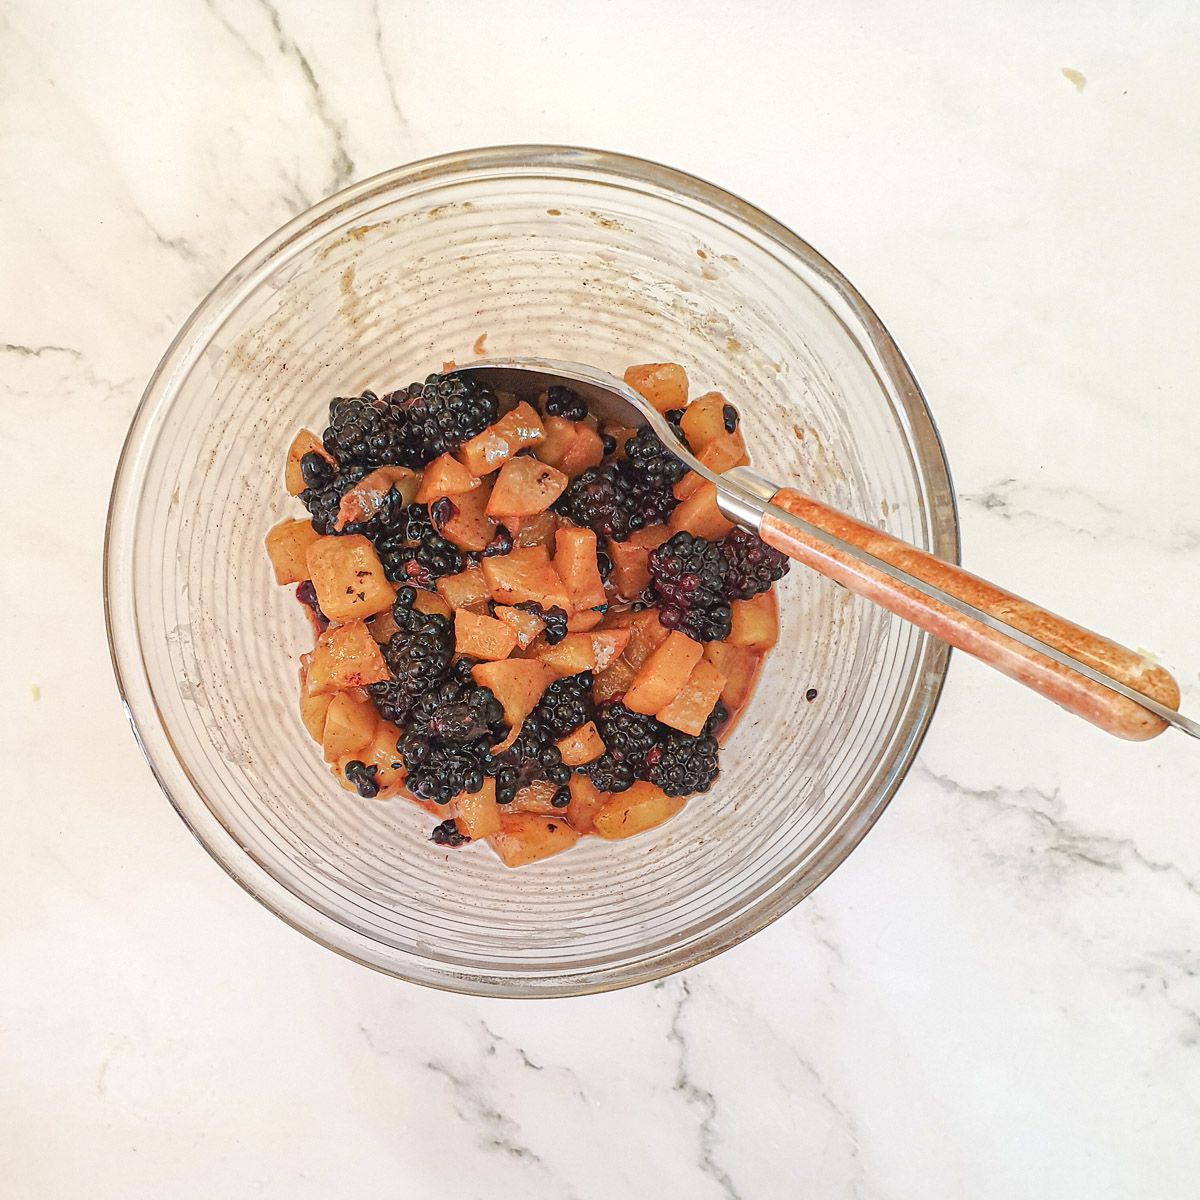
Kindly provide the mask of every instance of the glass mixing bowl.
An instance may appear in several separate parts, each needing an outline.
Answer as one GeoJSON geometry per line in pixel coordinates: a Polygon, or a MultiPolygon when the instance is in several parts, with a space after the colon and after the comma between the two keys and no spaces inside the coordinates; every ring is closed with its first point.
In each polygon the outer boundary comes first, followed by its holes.
{"type": "Polygon", "coordinates": [[[752,466],[950,559],[957,559],[957,522],[944,453],[914,377],[878,318],[844,278],[806,243],[746,202],[694,178],[641,160],[565,147],[507,147],[447,156],[394,170],[333,195],[268,238],[221,281],[181,330],[146,389],[117,469],[106,543],[106,603],[113,662],[133,728],[164,791],[197,838],[234,879],[284,920],[339,953],[413,982],[498,997],[583,993],[646,981],[701,961],[743,939],[795,905],[845,858],[880,814],[916,752],[944,681],[947,648],[799,566],[779,585],[782,633],[745,714],[724,748],[718,783],[667,824],[624,843],[588,838],[562,856],[510,871],[483,847],[450,851],[430,844],[431,817],[406,801],[367,802],[337,787],[297,715],[297,660],[313,639],[293,589],[275,586],[262,543],[271,525],[301,510],[283,488],[284,453],[300,426],[321,430],[330,397],[393,389],[441,368],[443,360],[529,355],[589,363],[620,375],[630,363],[672,360],[685,365],[695,393],[717,388],[740,408],[752,466]]]}

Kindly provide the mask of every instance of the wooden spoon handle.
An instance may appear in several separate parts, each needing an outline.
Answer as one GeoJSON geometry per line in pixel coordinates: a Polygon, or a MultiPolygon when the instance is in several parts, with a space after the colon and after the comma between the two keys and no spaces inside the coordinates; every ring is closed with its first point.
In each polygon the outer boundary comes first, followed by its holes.
{"type": "MultiPolygon", "coordinates": [[[[1130,740],[1147,740],[1168,727],[1161,718],[1127,698],[900,582],[797,530],[769,512],[762,519],[760,535],[765,542],[953,646],[963,650],[1110,733],[1130,740]]],[[[1166,670],[1133,651],[1070,622],[930,554],[786,487],[775,494],[770,503],[987,613],[1170,708],[1177,709],[1181,693],[1175,680],[1166,670]]]]}

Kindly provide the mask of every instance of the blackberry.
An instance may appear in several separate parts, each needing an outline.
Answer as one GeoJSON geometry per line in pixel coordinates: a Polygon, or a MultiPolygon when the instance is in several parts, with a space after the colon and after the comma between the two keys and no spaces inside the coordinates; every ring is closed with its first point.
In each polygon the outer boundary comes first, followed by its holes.
{"type": "Polygon", "coordinates": [[[719,749],[716,739],[710,736],[691,737],[677,732],[672,732],[646,756],[647,769],[644,776],[670,796],[685,796],[709,790],[719,771],[718,755],[719,749]]]}
{"type": "Polygon", "coordinates": [[[640,777],[644,777],[646,757],[662,736],[663,727],[655,718],[633,712],[618,701],[603,706],[598,713],[597,726],[606,748],[602,755],[582,769],[599,790],[611,792],[625,791],[640,777]]]}
{"type": "Polygon", "coordinates": [[[555,503],[554,509],[574,523],[591,529],[599,535],[610,536],[620,543],[647,524],[647,517],[638,504],[638,489],[634,487],[621,470],[621,464],[610,461],[584,471],[575,478],[555,503]]]}
{"type": "Polygon", "coordinates": [[[754,532],[740,528],[734,528],[724,538],[722,548],[728,563],[723,594],[727,600],[741,599],[745,600],[769,590],[773,582],[787,573],[790,563],[787,557],[764,542],[754,532]]]}
{"type": "Polygon", "coordinates": [[[315,530],[323,536],[333,534],[342,495],[367,474],[366,467],[352,466],[340,471],[331,466],[324,457],[311,451],[301,459],[302,476],[308,485],[297,497],[309,512],[315,530]],[[312,467],[306,472],[306,462],[312,467]]]}
{"type": "Polygon", "coordinates": [[[578,422],[584,420],[588,414],[587,406],[583,399],[573,390],[562,386],[552,386],[547,390],[545,402],[545,411],[548,416],[555,416],[578,422]]]}
{"type": "Polygon", "coordinates": [[[614,454],[617,447],[617,440],[609,434],[605,433],[601,433],[601,437],[602,453],[604,457],[608,457],[614,454]]]}
{"type": "Polygon", "coordinates": [[[462,550],[436,532],[427,506],[413,502],[405,508],[401,517],[386,533],[375,540],[375,547],[387,578],[393,582],[404,581],[429,589],[437,578],[465,570],[466,562],[462,550]]]}
{"type": "Polygon", "coordinates": [[[504,727],[502,706],[490,690],[480,686],[468,677],[466,682],[452,677],[419,697],[412,706],[409,730],[434,737],[447,744],[466,745],[485,738],[490,742],[500,736],[504,727]]]}
{"type": "Polygon", "coordinates": [[[458,831],[455,820],[451,819],[443,822],[433,829],[430,840],[436,844],[456,848],[468,843],[470,839],[458,831]]]}
{"type": "Polygon", "coordinates": [[[472,377],[451,373],[444,375],[431,374],[423,383],[414,383],[407,389],[402,408],[405,422],[401,449],[397,460],[401,465],[414,468],[423,466],[480,433],[498,418],[498,401],[490,387],[472,377]]]}
{"type": "Polygon", "coordinates": [[[544,634],[547,644],[552,646],[557,644],[563,640],[568,632],[567,625],[568,615],[560,606],[552,606],[548,609],[543,608],[539,603],[532,601],[524,601],[514,606],[518,609],[530,613],[540,618],[545,624],[544,634]]]}
{"type": "MultiPolygon", "coordinates": [[[[593,675],[590,670],[555,680],[546,689],[534,710],[533,716],[547,732],[551,741],[558,741],[595,718],[596,713],[592,693],[593,675]]],[[[547,767],[561,764],[561,756],[555,747],[549,747],[557,758],[551,763],[542,758],[542,765],[547,767]]]]}
{"type": "MultiPolygon", "coordinates": [[[[624,474],[638,486],[638,490],[648,490],[659,493],[668,492],[686,473],[688,469],[685,463],[667,449],[649,425],[644,425],[625,442],[624,474]]],[[[683,440],[682,431],[676,431],[679,438],[683,440]]]]}
{"type": "Polygon", "coordinates": [[[505,526],[501,524],[496,526],[496,531],[491,542],[481,551],[481,557],[500,556],[509,554],[513,547],[513,537],[505,526]]]}
{"type": "Polygon", "coordinates": [[[613,569],[613,564],[610,556],[606,550],[599,548],[597,550],[597,565],[602,581],[606,581],[611,574],[613,569]]]}
{"type": "Polygon", "coordinates": [[[329,620],[319,606],[314,585],[310,580],[306,580],[297,585],[295,594],[297,599],[310,610],[321,632],[328,628],[329,620]]]}
{"type": "Polygon", "coordinates": [[[559,808],[565,808],[570,804],[571,798],[571,792],[569,786],[560,786],[555,792],[551,798],[550,802],[552,807],[559,808]]]}
{"type": "Polygon", "coordinates": [[[400,462],[403,454],[406,418],[401,402],[403,394],[395,394],[381,399],[367,390],[360,397],[334,398],[329,407],[329,424],[323,435],[324,447],[343,469],[352,465],[371,467],[400,462]]]}
{"type": "Polygon", "coordinates": [[[408,732],[398,741],[398,753],[405,763],[406,786],[419,798],[444,804],[461,792],[476,792],[482,787],[485,775],[481,751],[475,747],[446,745],[431,737],[414,732],[408,732]]]}
{"type": "Polygon", "coordinates": [[[412,597],[402,595],[411,589],[402,589],[393,610],[393,617],[399,629],[382,651],[391,675],[389,680],[369,685],[368,690],[383,718],[401,726],[407,722],[412,708],[419,698],[442,682],[450,671],[454,650],[454,632],[450,621],[440,614],[423,614],[411,609],[412,597]]]}
{"type": "Polygon", "coordinates": [[[719,730],[729,716],[728,709],[722,701],[718,699],[712,711],[707,719],[701,732],[701,736],[716,737],[719,730]]]}
{"type": "Polygon", "coordinates": [[[738,412],[734,406],[727,404],[723,406],[722,413],[724,429],[728,433],[732,433],[736,431],[738,427],[740,418],[738,412]]]}
{"type": "Polygon", "coordinates": [[[648,562],[653,592],[660,602],[659,620],[667,629],[678,629],[698,642],[721,640],[729,635],[731,627],[731,611],[724,592],[728,562],[721,543],[711,542],[683,531],[676,534],[649,555],[648,562]]]}
{"type": "Polygon", "coordinates": [[[373,798],[377,796],[380,789],[375,777],[379,768],[375,765],[367,766],[359,760],[351,760],[345,765],[344,772],[346,778],[355,788],[360,797],[367,798],[373,798]]]}

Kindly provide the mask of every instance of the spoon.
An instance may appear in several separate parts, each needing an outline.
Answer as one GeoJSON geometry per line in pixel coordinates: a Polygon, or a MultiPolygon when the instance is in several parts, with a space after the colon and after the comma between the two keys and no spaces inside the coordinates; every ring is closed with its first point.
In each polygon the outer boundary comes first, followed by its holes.
{"type": "Polygon", "coordinates": [[[745,466],[714,474],[678,441],[668,420],[633,388],[613,375],[585,365],[529,358],[480,360],[455,368],[459,372],[476,374],[497,390],[540,392],[555,385],[573,388],[602,421],[633,427],[650,424],[663,444],[696,473],[715,486],[717,506],[727,519],[758,534],[765,543],[881,606],[945,642],[968,653],[1111,734],[1130,740],[1148,740],[1172,726],[1200,739],[1200,724],[1176,712],[1181,692],[1167,670],[1131,650],[1045,610],[958,567],[799,492],[768,481],[745,466]]]}

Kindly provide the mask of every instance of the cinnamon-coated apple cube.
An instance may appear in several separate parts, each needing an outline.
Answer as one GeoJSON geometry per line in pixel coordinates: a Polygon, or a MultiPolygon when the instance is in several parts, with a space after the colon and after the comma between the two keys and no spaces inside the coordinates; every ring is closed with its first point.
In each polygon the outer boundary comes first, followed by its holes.
{"type": "Polygon", "coordinates": [[[599,435],[589,422],[575,423],[575,439],[567,448],[557,467],[570,478],[574,478],[585,470],[599,465],[604,457],[603,443],[599,435]]]}
{"type": "Polygon", "coordinates": [[[327,763],[335,763],[344,755],[359,750],[370,742],[375,734],[379,719],[378,713],[371,701],[359,693],[352,691],[341,691],[332,697],[327,713],[322,738],[323,755],[327,763]]]}
{"type": "Polygon", "coordinates": [[[686,683],[676,697],[654,714],[661,723],[694,737],[700,735],[720,696],[726,681],[725,676],[706,659],[702,658],[695,664],[686,683]]]}
{"type": "Polygon", "coordinates": [[[555,645],[544,645],[536,648],[534,652],[537,659],[550,667],[560,676],[574,675],[584,671],[595,671],[596,665],[592,633],[568,634],[555,645]]]}
{"type": "Polygon", "coordinates": [[[505,526],[513,535],[513,546],[517,548],[535,546],[545,547],[548,553],[553,546],[558,519],[552,511],[546,511],[532,516],[523,518],[509,517],[504,519],[505,526]]]}
{"type": "Polygon", "coordinates": [[[299,583],[308,578],[307,549],[320,537],[309,519],[284,520],[267,532],[265,541],[277,584],[299,583]]]}
{"type": "Polygon", "coordinates": [[[332,463],[332,458],[325,450],[320,438],[308,429],[301,429],[294,439],[287,454],[285,468],[285,482],[289,494],[295,496],[306,489],[301,470],[301,461],[306,453],[317,453],[328,462],[332,463]]]}
{"type": "Polygon", "coordinates": [[[485,602],[489,596],[487,581],[482,570],[476,566],[458,574],[440,577],[434,582],[438,595],[455,611],[485,602]]]}
{"type": "Polygon", "coordinates": [[[553,798],[559,787],[545,779],[535,779],[523,786],[518,788],[512,801],[504,808],[509,812],[541,813],[547,815],[563,815],[553,804],[553,798]]]}
{"type": "Polygon", "coordinates": [[[480,486],[467,492],[453,494],[448,498],[454,506],[454,513],[442,523],[441,535],[461,549],[477,552],[484,550],[493,540],[496,530],[496,523],[486,512],[493,485],[491,478],[482,481],[480,486]]]}
{"type": "Polygon", "coordinates": [[[687,407],[680,421],[680,427],[694,453],[698,453],[707,444],[726,432],[724,414],[727,403],[723,395],[717,392],[710,392],[691,402],[687,407]]]}
{"type": "Polygon", "coordinates": [[[310,696],[364,686],[386,680],[390,675],[378,646],[362,620],[339,626],[332,626],[321,634],[313,651],[308,671],[307,684],[310,696]]]}
{"type": "Polygon", "coordinates": [[[734,526],[721,512],[717,504],[715,484],[702,481],[700,485],[672,511],[669,521],[669,527],[672,533],[684,531],[711,541],[721,541],[734,526]]]}
{"type": "Polygon", "coordinates": [[[313,695],[309,693],[307,683],[307,664],[300,667],[300,689],[299,704],[301,720],[307,731],[314,741],[321,743],[323,739],[325,721],[332,698],[331,693],[313,695]]]}
{"type": "Polygon", "coordinates": [[[626,707],[636,712],[652,715],[671,701],[682,689],[703,652],[703,646],[678,630],[670,632],[667,638],[647,657],[626,693],[623,701],[626,707]]]}
{"type": "Polygon", "coordinates": [[[555,534],[554,567],[566,586],[574,610],[579,611],[603,605],[608,601],[598,564],[596,535],[591,529],[561,528],[555,534]]]}
{"type": "Polygon", "coordinates": [[[569,767],[576,767],[593,761],[604,753],[605,745],[594,722],[589,720],[587,723],[558,741],[556,745],[562,756],[563,763],[569,767]]]}
{"type": "Polygon", "coordinates": [[[619,596],[628,600],[638,597],[651,580],[648,565],[649,550],[630,541],[618,542],[609,537],[608,542],[608,551],[613,570],[610,578],[619,596]]]}
{"type": "Polygon", "coordinates": [[[531,517],[547,510],[561,495],[567,486],[568,478],[561,471],[528,455],[522,455],[506,461],[499,471],[486,510],[488,515],[501,521],[511,517],[531,517]]]}
{"type": "Polygon", "coordinates": [[[595,813],[601,809],[610,797],[610,793],[600,792],[585,775],[573,771],[568,785],[571,792],[571,799],[565,811],[568,820],[574,829],[581,834],[588,834],[594,832],[593,820],[595,813]]]}
{"type": "Polygon", "coordinates": [[[594,629],[602,622],[604,614],[596,609],[586,609],[580,612],[573,613],[567,618],[567,632],[586,632],[594,629]]]}
{"type": "Polygon", "coordinates": [[[604,671],[625,651],[632,638],[632,626],[622,628],[600,629],[591,631],[591,635],[596,671],[604,671]]]}
{"type": "Polygon", "coordinates": [[[545,628],[543,620],[534,613],[506,606],[495,606],[495,617],[510,626],[516,634],[518,647],[523,650],[530,645],[545,628]]]}
{"type": "Polygon", "coordinates": [[[312,581],[320,608],[331,621],[344,622],[366,618],[391,606],[395,596],[395,588],[387,579],[382,565],[371,542],[363,535],[322,536],[311,543],[306,552],[308,578],[312,581]]]}
{"type": "Polygon", "coordinates": [[[536,602],[546,609],[557,606],[569,613],[572,607],[565,585],[551,564],[547,550],[543,545],[514,549],[510,554],[486,557],[482,560],[481,565],[491,598],[498,604],[512,606],[524,602],[536,602]]]}
{"type": "Polygon", "coordinates": [[[504,720],[511,726],[523,721],[537,704],[546,688],[558,675],[552,668],[536,659],[511,659],[480,663],[471,668],[471,673],[476,683],[491,690],[504,709],[504,720]]]}
{"type": "Polygon", "coordinates": [[[617,658],[609,667],[595,675],[593,686],[593,698],[598,706],[613,700],[618,700],[622,698],[636,674],[636,669],[622,658],[617,658]]]}
{"type": "Polygon", "coordinates": [[[660,412],[687,407],[688,381],[683,367],[673,363],[657,363],[632,366],[624,372],[624,381],[636,390],[660,412]]]}
{"type": "Polygon", "coordinates": [[[416,502],[426,504],[443,497],[451,497],[473,491],[481,486],[482,481],[449,453],[445,453],[428,464],[424,469],[416,495],[416,502]]]}
{"type": "Polygon", "coordinates": [[[630,615],[627,625],[630,631],[630,639],[623,652],[623,657],[636,670],[640,670],[650,655],[656,649],[666,640],[670,632],[659,621],[657,610],[649,609],[630,615]]]}
{"type": "Polygon", "coordinates": [[[397,750],[397,744],[403,731],[392,722],[380,719],[370,742],[355,753],[355,758],[367,767],[375,766],[376,770],[375,780],[381,790],[393,788],[403,783],[406,775],[404,764],[397,750]]]}
{"type": "Polygon", "coordinates": [[[506,866],[515,868],[551,856],[569,848],[578,840],[579,835],[565,820],[532,813],[500,813],[500,831],[487,839],[488,843],[506,866]]]}
{"type": "Polygon", "coordinates": [[[486,661],[496,661],[507,658],[518,646],[517,632],[508,624],[490,616],[476,614],[464,609],[459,609],[454,616],[455,653],[486,661]]]}
{"type": "Polygon", "coordinates": [[[420,479],[419,473],[400,466],[386,465],[373,470],[356,483],[341,496],[334,527],[339,533],[348,524],[365,522],[377,513],[393,490],[398,493],[403,505],[411,504],[415,498],[420,479]]]}
{"type": "Polygon", "coordinates": [[[721,700],[732,713],[745,705],[752,691],[761,659],[759,652],[744,646],[734,645],[727,642],[709,642],[704,647],[705,658],[726,678],[721,693],[721,700]]]}
{"type": "Polygon", "coordinates": [[[500,809],[496,802],[495,779],[486,776],[482,786],[478,791],[470,793],[460,793],[450,800],[450,811],[458,831],[473,840],[478,840],[492,836],[500,831],[500,809]]]}
{"type": "Polygon", "coordinates": [[[731,631],[727,639],[729,643],[764,652],[772,648],[778,642],[778,609],[774,588],[746,600],[734,600],[731,604],[731,631]]]}
{"type": "Polygon", "coordinates": [[[499,469],[503,463],[514,457],[522,448],[535,445],[544,439],[545,431],[538,413],[528,403],[521,401],[516,407],[478,435],[459,447],[458,458],[474,475],[481,477],[499,469]]]}
{"type": "Polygon", "coordinates": [[[614,794],[594,813],[592,819],[595,832],[605,839],[621,839],[633,836],[661,824],[681,810],[685,803],[684,798],[667,796],[661,789],[646,781],[638,780],[626,791],[614,794]]]}

